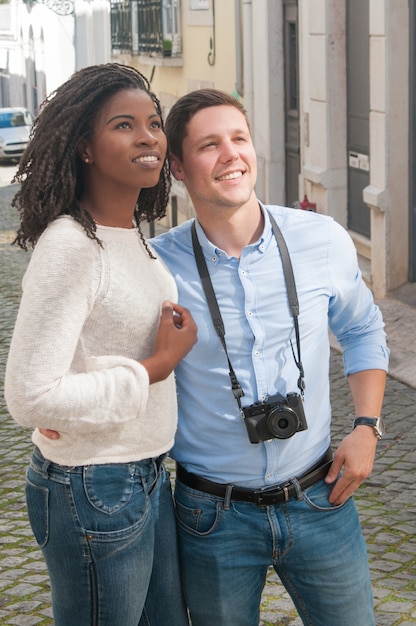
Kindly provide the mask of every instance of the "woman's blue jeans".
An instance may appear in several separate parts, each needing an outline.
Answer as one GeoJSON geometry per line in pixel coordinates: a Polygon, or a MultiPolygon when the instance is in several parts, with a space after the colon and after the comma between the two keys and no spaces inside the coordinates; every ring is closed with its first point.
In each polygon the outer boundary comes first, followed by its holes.
{"type": "Polygon", "coordinates": [[[338,507],[331,506],[328,497],[331,487],[320,481],[303,492],[298,488],[298,499],[293,499],[284,504],[258,507],[251,503],[228,501],[188,487],[177,481],[175,492],[177,518],[184,590],[193,626],[257,626],[259,622],[259,609],[268,567],[272,565],[292,599],[304,624],[310,626],[374,626],[373,604],[366,548],[353,498],[338,507]]]}
{"type": "Polygon", "coordinates": [[[188,624],[181,588],[178,561],[175,522],[169,475],[163,464],[163,457],[131,463],[66,467],[50,462],[35,448],[27,474],[26,489],[27,506],[32,529],[46,561],[51,582],[53,613],[56,626],[140,626],[164,626],[169,625],[184,626],[188,624]]]}

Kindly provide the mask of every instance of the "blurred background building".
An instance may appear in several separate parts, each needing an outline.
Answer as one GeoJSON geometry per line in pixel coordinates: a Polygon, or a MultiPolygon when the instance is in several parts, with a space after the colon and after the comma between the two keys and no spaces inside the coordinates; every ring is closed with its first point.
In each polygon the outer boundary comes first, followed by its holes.
{"type": "MultiPolygon", "coordinates": [[[[378,299],[408,281],[416,282],[416,270],[415,109],[415,0],[5,0],[0,0],[0,106],[27,105],[35,114],[44,97],[78,68],[95,63],[114,61],[135,66],[148,77],[161,100],[165,115],[178,97],[189,91],[210,85],[236,95],[247,108],[259,162],[258,197],[266,202],[296,206],[306,197],[318,212],[331,215],[349,231],[356,245],[365,278],[378,299]]],[[[183,188],[175,182],[167,226],[192,216],[192,207],[183,188]]]]}

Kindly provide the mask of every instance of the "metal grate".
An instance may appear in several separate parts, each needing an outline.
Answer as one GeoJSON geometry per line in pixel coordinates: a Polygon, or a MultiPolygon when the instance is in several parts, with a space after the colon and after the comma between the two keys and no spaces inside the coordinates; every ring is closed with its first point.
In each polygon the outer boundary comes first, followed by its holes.
{"type": "Polygon", "coordinates": [[[112,49],[137,54],[168,57],[181,55],[180,18],[180,0],[111,0],[111,23],[112,49]]]}

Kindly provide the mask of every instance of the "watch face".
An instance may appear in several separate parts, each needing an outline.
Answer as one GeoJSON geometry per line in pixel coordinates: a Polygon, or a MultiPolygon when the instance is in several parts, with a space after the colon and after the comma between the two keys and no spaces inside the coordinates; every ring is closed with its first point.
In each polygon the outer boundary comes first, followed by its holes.
{"type": "Polygon", "coordinates": [[[377,418],[374,427],[375,431],[378,437],[381,438],[384,434],[385,433],[384,422],[382,418],[377,418]]]}

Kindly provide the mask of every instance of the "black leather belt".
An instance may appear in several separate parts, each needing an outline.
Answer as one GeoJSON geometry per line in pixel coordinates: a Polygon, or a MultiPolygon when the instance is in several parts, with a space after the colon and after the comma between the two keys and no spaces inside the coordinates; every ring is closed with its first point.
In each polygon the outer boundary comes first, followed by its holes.
{"type": "MultiPolygon", "coordinates": [[[[292,479],[284,483],[261,489],[249,489],[235,486],[231,484],[219,484],[193,474],[185,470],[178,462],[176,465],[176,476],[183,484],[197,490],[220,497],[225,498],[227,494],[230,500],[255,503],[258,506],[285,503],[291,498],[295,496],[297,492],[292,479]]],[[[316,465],[301,476],[296,478],[296,480],[302,490],[306,489],[326,476],[332,463],[333,457],[331,449],[329,449],[316,465]]]]}

